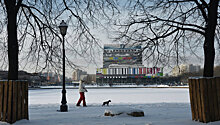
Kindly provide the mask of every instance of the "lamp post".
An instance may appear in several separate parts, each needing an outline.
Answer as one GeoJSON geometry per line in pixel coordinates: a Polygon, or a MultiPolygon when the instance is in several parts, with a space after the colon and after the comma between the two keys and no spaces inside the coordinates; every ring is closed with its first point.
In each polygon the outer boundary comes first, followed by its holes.
{"type": "Polygon", "coordinates": [[[60,111],[62,112],[66,112],[68,111],[68,107],[66,103],[67,103],[66,99],[66,95],[65,82],[65,50],[64,41],[64,37],[65,37],[68,26],[67,25],[64,21],[63,19],[59,26],[60,32],[62,36],[63,40],[62,42],[63,50],[63,82],[62,95],[62,99],[61,103],[62,103],[60,107],[60,111]]]}

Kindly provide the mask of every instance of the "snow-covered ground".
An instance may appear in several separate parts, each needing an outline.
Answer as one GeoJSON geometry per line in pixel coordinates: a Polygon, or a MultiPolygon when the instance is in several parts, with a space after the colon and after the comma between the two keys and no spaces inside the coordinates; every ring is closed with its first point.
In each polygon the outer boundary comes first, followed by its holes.
{"type": "MultiPolygon", "coordinates": [[[[30,120],[21,120],[15,123],[15,125],[203,125],[203,123],[197,122],[191,120],[191,114],[189,100],[189,92],[187,88],[112,88],[104,89],[98,88],[100,89],[88,89],[89,92],[86,95],[87,107],[75,107],[76,103],[79,97],[78,90],[76,89],[67,89],[67,101],[69,112],[57,112],[59,109],[61,98],[61,89],[43,89],[29,90],[29,116],[30,120]],[[125,115],[121,115],[112,117],[108,116],[104,116],[105,110],[111,110],[112,108],[117,109],[130,109],[128,108],[139,109],[145,112],[145,117],[133,117],[125,115]],[[110,99],[112,101],[109,107],[105,106],[101,106],[103,101],[106,101],[110,99]]],[[[213,123],[208,123],[208,125],[219,125],[220,122],[211,122],[213,123]]],[[[6,125],[7,123],[0,122],[0,125],[6,125]]]]}

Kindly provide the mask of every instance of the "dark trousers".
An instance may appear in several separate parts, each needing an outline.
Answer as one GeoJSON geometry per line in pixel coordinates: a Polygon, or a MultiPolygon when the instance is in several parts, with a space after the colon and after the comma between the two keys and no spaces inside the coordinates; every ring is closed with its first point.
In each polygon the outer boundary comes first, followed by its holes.
{"type": "Polygon", "coordinates": [[[79,106],[81,102],[82,100],[83,102],[83,106],[86,106],[86,104],[84,92],[80,92],[80,97],[78,101],[77,106],[79,106]]]}

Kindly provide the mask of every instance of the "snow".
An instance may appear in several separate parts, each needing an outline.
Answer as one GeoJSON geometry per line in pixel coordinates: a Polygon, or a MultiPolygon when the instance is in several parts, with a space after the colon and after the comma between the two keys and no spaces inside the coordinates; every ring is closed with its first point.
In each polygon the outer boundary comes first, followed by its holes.
{"type": "MultiPolygon", "coordinates": [[[[93,104],[97,104],[102,105],[103,100],[104,101],[111,100],[110,105],[113,104],[135,104],[156,103],[165,103],[163,102],[170,103],[189,103],[189,89],[177,88],[109,88],[107,89],[88,89],[88,93],[86,93],[86,99],[88,103],[93,104]]],[[[29,99],[30,103],[28,104],[51,104],[60,103],[61,99],[61,89],[39,89],[37,90],[30,90],[29,95],[30,93],[29,99]]],[[[72,104],[77,102],[78,98],[79,98],[78,89],[67,89],[67,102],[72,104]]]]}
{"type": "MultiPolygon", "coordinates": [[[[189,101],[189,90],[186,88],[114,88],[104,89],[101,88],[97,89],[88,89],[88,93],[86,93],[86,99],[88,107],[75,107],[76,103],[79,97],[78,89],[67,89],[67,98],[68,112],[56,112],[59,110],[61,98],[61,89],[43,89],[29,90],[29,120],[22,120],[18,121],[13,125],[203,125],[203,123],[197,122],[191,120],[191,111],[189,101]],[[145,117],[133,117],[125,115],[113,116],[115,117],[104,116],[104,112],[107,110],[111,110],[114,109],[121,109],[125,110],[134,109],[139,109],[145,112],[145,117]],[[102,106],[102,102],[110,99],[112,101],[109,106],[102,106]]],[[[220,121],[208,123],[207,125],[219,125],[220,121]]],[[[10,125],[4,122],[0,122],[0,125],[10,125]]]]}

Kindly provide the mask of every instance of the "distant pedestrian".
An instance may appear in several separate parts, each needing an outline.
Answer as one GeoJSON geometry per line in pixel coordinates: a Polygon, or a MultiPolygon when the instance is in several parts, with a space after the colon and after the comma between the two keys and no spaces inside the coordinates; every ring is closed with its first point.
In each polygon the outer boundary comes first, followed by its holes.
{"type": "Polygon", "coordinates": [[[76,105],[76,106],[80,106],[81,101],[83,101],[83,106],[86,107],[85,95],[84,92],[88,92],[86,88],[85,89],[85,85],[84,82],[85,84],[87,80],[87,76],[85,75],[84,75],[80,76],[79,90],[80,96],[80,97],[76,105]]]}

